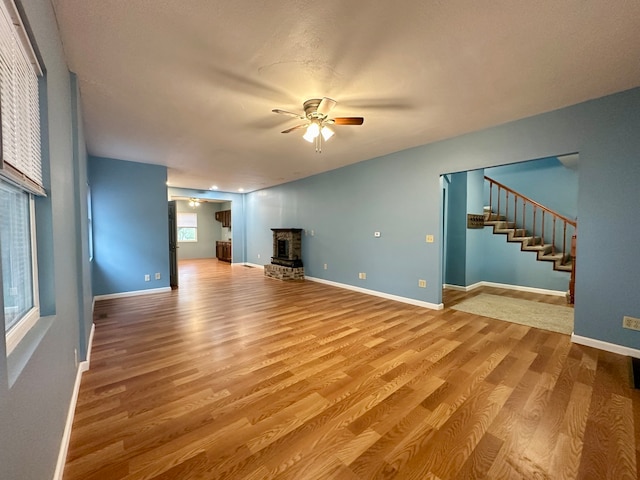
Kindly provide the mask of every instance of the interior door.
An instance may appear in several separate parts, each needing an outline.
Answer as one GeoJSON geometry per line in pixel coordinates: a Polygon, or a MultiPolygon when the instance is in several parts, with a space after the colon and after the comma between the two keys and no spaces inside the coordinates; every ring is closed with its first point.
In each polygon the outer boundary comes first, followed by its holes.
{"type": "Polygon", "coordinates": [[[168,201],[169,245],[170,285],[172,289],[178,288],[178,272],[177,249],[178,248],[177,241],[177,229],[176,206],[176,201],[168,201]]]}

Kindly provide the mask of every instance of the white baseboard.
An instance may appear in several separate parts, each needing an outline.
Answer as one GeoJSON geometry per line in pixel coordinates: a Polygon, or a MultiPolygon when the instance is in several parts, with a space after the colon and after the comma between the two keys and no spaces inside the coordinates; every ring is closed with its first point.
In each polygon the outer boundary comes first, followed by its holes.
{"type": "Polygon", "coordinates": [[[81,365],[86,364],[86,369],[82,371],[86,371],[89,369],[91,353],[92,351],[92,347],[95,330],[95,325],[93,322],[92,324],[88,341],[87,348],[86,360],[85,361],[81,363],[81,365]]]}
{"type": "Polygon", "coordinates": [[[78,364],[75,381],[73,389],[62,439],[55,471],[54,473],[53,480],[62,480],[68,451],[75,411],[81,382],[82,374],[90,369],[90,359],[95,328],[95,324],[92,324],[91,330],[87,347],[87,359],[78,364]]]}
{"type": "Polygon", "coordinates": [[[152,294],[161,293],[171,292],[171,287],[160,287],[162,288],[148,289],[135,291],[116,293],[112,294],[98,295],[94,297],[94,301],[111,299],[136,296],[152,294]]]}
{"type": "Polygon", "coordinates": [[[444,308],[443,303],[437,304],[431,303],[409,298],[367,289],[346,284],[331,281],[314,277],[305,276],[305,279],[308,280],[333,286],[362,293],[387,299],[435,310],[439,310],[444,308]]]}
{"type": "Polygon", "coordinates": [[[639,358],[640,358],[640,350],[611,343],[599,340],[572,334],[570,340],[574,343],[591,347],[617,354],[639,358]]]}
{"type": "Polygon", "coordinates": [[[564,297],[566,295],[566,291],[561,291],[551,290],[533,287],[520,286],[516,285],[498,283],[482,281],[465,287],[456,285],[444,284],[442,288],[448,289],[468,292],[484,286],[491,287],[514,290],[525,292],[564,297]]]}
{"type": "Polygon", "coordinates": [[[443,284],[443,289],[447,289],[452,290],[467,292],[478,287],[474,286],[473,288],[469,287],[455,285],[449,284],[443,284]]]}

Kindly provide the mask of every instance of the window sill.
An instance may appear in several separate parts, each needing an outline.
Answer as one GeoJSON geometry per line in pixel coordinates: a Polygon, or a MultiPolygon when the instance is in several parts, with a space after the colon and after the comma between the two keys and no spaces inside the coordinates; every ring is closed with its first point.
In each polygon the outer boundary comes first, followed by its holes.
{"type": "Polygon", "coordinates": [[[38,317],[32,327],[28,330],[14,347],[7,357],[8,383],[10,389],[17,380],[55,320],[56,316],[38,317]]]}
{"type": "Polygon", "coordinates": [[[8,357],[41,317],[38,308],[32,308],[17,324],[6,333],[6,351],[8,357]]]}

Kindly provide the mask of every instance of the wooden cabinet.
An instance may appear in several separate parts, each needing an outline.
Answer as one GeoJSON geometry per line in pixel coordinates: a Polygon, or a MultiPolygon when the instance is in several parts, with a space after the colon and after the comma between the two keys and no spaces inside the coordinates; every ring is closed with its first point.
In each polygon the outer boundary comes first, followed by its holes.
{"type": "Polygon", "coordinates": [[[231,210],[225,210],[221,211],[215,212],[215,219],[220,222],[221,222],[223,227],[231,228],[231,210]]]}
{"type": "Polygon", "coordinates": [[[216,241],[216,257],[218,260],[227,262],[231,263],[232,259],[232,245],[230,241],[216,241]]]}

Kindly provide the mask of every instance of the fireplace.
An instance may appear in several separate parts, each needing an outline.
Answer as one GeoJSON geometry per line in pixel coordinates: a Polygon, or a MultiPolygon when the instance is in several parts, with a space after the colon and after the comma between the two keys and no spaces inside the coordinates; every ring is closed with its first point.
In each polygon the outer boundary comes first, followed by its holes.
{"type": "Polygon", "coordinates": [[[273,233],[273,249],[272,264],[295,268],[302,267],[301,252],[301,235],[302,229],[290,228],[285,229],[272,229],[273,233]]]}
{"type": "Polygon", "coordinates": [[[278,229],[272,229],[273,235],[273,255],[271,258],[271,264],[265,265],[264,271],[266,276],[282,280],[304,280],[304,270],[301,255],[301,235],[302,229],[294,228],[280,228],[278,229]]]}

